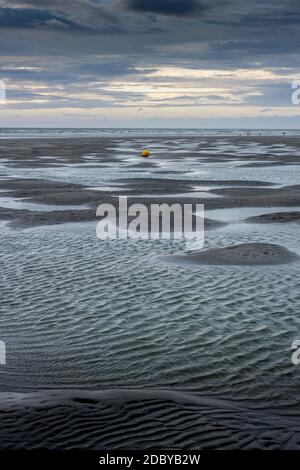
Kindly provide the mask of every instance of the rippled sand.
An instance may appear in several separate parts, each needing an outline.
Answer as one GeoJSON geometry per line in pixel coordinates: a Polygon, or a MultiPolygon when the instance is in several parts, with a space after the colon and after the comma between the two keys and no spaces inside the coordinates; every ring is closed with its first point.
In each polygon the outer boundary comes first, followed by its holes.
{"type": "Polygon", "coordinates": [[[277,246],[280,252],[299,254],[299,224],[293,222],[298,216],[285,216],[285,223],[278,223],[277,217],[268,216],[268,220],[246,220],[253,215],[297,213],[300,202],[299,171],[299,139],[287,137],[232,137],[212,138],[182,136],[178,139],[154,138],[67,139],[59,142],[54,139],[3,140],[0,151],[1,197],[14,199],[16,203],[0,209],[1,258],[6,268],[2,272],[0,330],[7,347],[7,365],[0,368],[0,386],[2,407],[0,424],[1,448],[35,446],[68,448],[86,444],[88,448],[148,448],[160,446],[164,448],[298,448],[298,428],[300,368],[291,363],[291,344],[299,337],[300,263],[241,266],[233,263],[197,266],[196,270],[183,265],[175,266],[157,259],[187,254],[182,241],[113,240],[100,242],[95,235],[96,224],[95,209],[100,202],[113,202],[120,193],[129,192],[133,202],[162,202],[175,201],[203,202],[207,211],[205,251],[226,250],[233,245],[259,244],[277,246]],[[145,146],[153,148],[153,157],[145,167],[138,150],[145,146]],[[131,392],[112,390],[131,387],[131,392]],[[184,391],[179,394],[171,392],[175,387],[184,391]],[[185,196],[196,191],[195,199],[185,196]]]}
{"type": "Polygon", "coordinates": [[[2,449],[32,449],[41,448],[66,450],[82,448],[91,450],[136,449],[198,449],[287,450],[300,448],[300,416],[283,415],[282,411],[269,411],[247,408],[243,404],[176,391],[140,390],[109,390],[102,392],[61,392],[26,394],[2,394],[0,412],[0,436],[2,449]]]}

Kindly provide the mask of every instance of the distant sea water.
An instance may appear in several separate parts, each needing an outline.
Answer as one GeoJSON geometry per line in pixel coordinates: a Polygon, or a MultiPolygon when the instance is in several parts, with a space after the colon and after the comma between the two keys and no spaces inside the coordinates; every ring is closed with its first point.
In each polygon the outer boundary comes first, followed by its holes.
{"type": "Polygon", "coordinates": [[[213,129],[201,128],[197,129],[181,128],[0,128],[0,138],[34,138],[41,137],[48,138],[52,137],[56,138],[61,137],[133,137],[151,136],[153,137],[166,136],[202,136],[244,136],[251,135],[257,136],[261,135],[270,136],[277,136],[281,135],[296,136],[300,136],[300,129],[240,129],[227,129],[217,128],[213,129]]]}

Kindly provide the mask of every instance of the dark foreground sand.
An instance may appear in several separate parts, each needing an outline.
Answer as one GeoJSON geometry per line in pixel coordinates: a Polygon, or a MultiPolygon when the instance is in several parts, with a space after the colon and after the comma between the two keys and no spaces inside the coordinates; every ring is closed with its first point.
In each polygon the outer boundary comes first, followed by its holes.
{"type": "Polygon", "coordinates": [[[1,394],[0,417],[0,449],[35,449],[39,448],[58,449],[97,449],[101,450],[118,449],[143,449],[246,449],[300,449],[300,423],[298,415],[289,416],[280,410],[276,411],[250,408],[240,403],[205,397],[190,393],[162,390],[108,390],[100,392],[68,391],[58,392],[41,392],[30,394],[1,394]]]}
{"type": "Polygon", "coordinates": [[[206,265],[221,265],[252,266],[273,265],[284,264],[294,262],[299,260],[299,257],[294,253],[279,245],[264,243],[247,243],[221,248],[217,248],[199,252],[195,252],[182,255],[173,255],[161,256],[159,259],[163,261],[179,264],[206,265]]]}

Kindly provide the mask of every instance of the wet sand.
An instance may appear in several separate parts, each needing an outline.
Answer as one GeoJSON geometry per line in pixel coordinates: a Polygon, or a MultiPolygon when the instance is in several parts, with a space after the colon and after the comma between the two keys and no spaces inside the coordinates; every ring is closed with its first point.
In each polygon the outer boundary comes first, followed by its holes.
{"type": "MultiPolygon", "coordinates": [[[[159,162],[168,162],[171,158],[180,160],[193,157],[199,162],[219,163],[220,159],[225,162],[235,160],[234,154],[217,154],[193,153],[159,154],[150,161],[126,159],[116,147],[120,140],[107,138],[46,139],[34,139],[2,140],[0,148],[0,164],[13,168],[43,170],[49,168],[62,168],[67,175],[69,167],[98,168],[113,166],[120,168],[132,168],[150,172],[149,177],[135,178],[113,178],[107,185],[120,184],[120,191],[100,191],[87,189],[84,185],[36,178],[7,178],[0,174],[0,183],[1,195],[16,198],[26,198],[26,202],[49,205],[75,205],[90,206],[84,209],[59,211],[49,211],[45,206],[45,213],[30,211],[7,209],[0,206],[0,220],[9,220],[12,227],[24,228],[48,224],[60,224],[65,222],[93,220],[92,212],[99,204],[108,202],[116,205],[116,197],[126,190],[131,203],[143,203],[147,205],[154,203],[167,203],[178,202],[194,204],[199,203],[204,204],[207,210],[214,209],[245,207],[277,207],[291,206],[300,207],[300,184],[282,187],[268,181],[246,180],[222,180],[204,179],[200,177],[185,178],[177,172],[179,179],[167,178],[168,174],[172,175],[173,170],[171,166],[164,170],[159,168],[159,162]],[[195,185],[199,186],[203,185],[207,188],[202,197],[190,195],[194,190],[195,185]],[[166,177],[155,178],[155,169],[166,177]],[[208,192],[212,195],[208,198],[204,195],[208,192]],[[146,196],[151,193],[151,198],[146,196]]],[[[272,137],[231,137],[227,139],[235,144],[243,145],[248,142],[262,143],[266,145],[287,145],[300,151],[300,142],[298,138],[272,137]]],[[[268,154],[263,156],[263,163],[289,164],[298,165],[300,160],[284,152],[284,146],[281,154],[268,154]]],[[[242,163],[258,157],[255,153],[238,155],[238,161],[242,163]]],[[[210,137],[206,140],[212,144],[217,139],[210,137]]],[[[208,222],[207,227],[211,228],[212,224],[208,222]]],[[[135,138],[131,141],[135,145],[135,138]]]]}
{"type": "Polygon", "coordinates": [[[32,449],[43,448],[61,450],[79,449],[104,450],[186,449],[195,450],[211,449],[244,450],[299,449],[300,435],[299,417],[286,414],[281,410],[268,411],[254,408],[242,403],[200,396],[195,393],[152,389],[153,390],[108,390],[100,392],[80,391],[52,392],[41,392],[30,394],[1,394],[0,417],[0,431],[1,449],[32,449]]]}
{"type": "MultiPolygon", "coordinates": [[[[45,210],[36,211],[27,209],[0,207],[0,220],[8,222],[7,227],[12,230],[74,222],[96,221],[96,207],[105,201],[117,205],[117,196],[129,194],[131,203],[201,203],[208,209],[292,207],[295,211],[266,214],[246,218],[243,222],[259,224],[299,222],[300,184],[282,185],[278,182],[265,181],[263,176],[268,169],[276,166],[299,165],[300,138],[286,137],[250,137],[226,137],[227,141],[242,147],[248,143],[270,146],[270,150],[260,157],[255,151],[236,154],[227,150],[221,153],[191,151],[173,154],[161,152],[148,161],[128,158],[117,146],[124,138],[36,139],[2,140],[0,147],[0,184],[1,196],[45,206],[45,210]],[[225,164],[231,162],[241,167],[264,168],[261,179],[237,180],[205,178],[201,175],[187,176],[187,171],[177,171],[171,166],[162,169],[160,164],[192,158],[200,164],[225,164]],[[119,183],[119,189],[105,190],[90,189],[78,179],[77,183],[67,182],[68,172],[75,168],[113,168],[117,171],[103,187],[114,188],[119,183]],[[186,197],[185,194],[195,191],[195,187],[202,185],[211,197],[186,197]],[[60,169],[59,179],[46,179],[40,176],[46,169],[60,169]],[[14,177],[6,177],[5,168],[15,171],[14,177]],[[18,170],[28,170],[29,174],[20,178],[18,170]],[[39,176],[32,178],[29,170],[38,170],[39,176]],[[285,146],[295,150],[291,153],[285,152],[285,146]],[[133,170],[133,178],[128,178],[128,170],[133,170]],[[126,176],[122,179],[122,169],[127,169],[126,176]],[[49,210],[50,205],[57,206],[56,210],[49,210]],[[67,210],[58,206],[70,206],[67,210]]],[[[143,449],[157,448],[168,449],[294,449],[299,447],[299,419],[283,410],[262,410],[246,404],[200,396],[194,393],[156,390],[109,390],[92,392],[76,391],[54,391],[25,394],[1,394],[0,415],[0,449],[36,448],[143,449]]],[[[165,264],[174,263],[184,267],[208,265],[257,267],[287,264],[299,261],[297,255],[285,247],[271,243],[250,243],[217,247],[194,253],[181,252],[159,258],[165,264]]],[[[221,230],[231,223],[205,218],[205,230],[221,230]]],[[[206,141],[212,146],[217,138],[209,137],[206,141]]],[[[128,139],[129,144],[137,145],[136,139],[128,139]]],[[[170,148],[177,143],[170,139],[170,148]]]]}
{"type": "Polygon", "coordinates": [[[248,243],[220,248],[212,249],[204,251],[190,253],[183,255],[172,255],[159,257],[161,261],[183,265],[219,265],[242,266],[259,266],[284,264],[294,262],[299,260],[299,257],[294,253],[281,246],[272,244],[262,243],[248,243]]]}
{"type": "Polygon", "coordinates": [[[254,223],[286,223],[293,222],[300,223],[300,211],[298,212],[280,212],[274,213],[264,214],[257,216],[248,217],[248,218],[244,220],[247,222],[254,223]]]}

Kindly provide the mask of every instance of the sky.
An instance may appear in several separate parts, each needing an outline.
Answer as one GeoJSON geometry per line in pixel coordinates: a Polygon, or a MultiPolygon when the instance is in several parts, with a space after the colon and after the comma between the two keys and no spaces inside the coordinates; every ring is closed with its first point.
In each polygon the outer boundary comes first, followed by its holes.
{"type": "Polygon", "coordinates": [[[0,86],[6,89],[6,102],[0,104],[0,127],[118,127],[241,128],[300,128],[300,106],[291,102],[293,80],[300,80],[300,4],[299,0],[126,0],[0,0],[0,86]]]}

